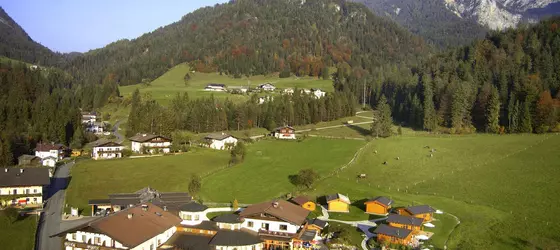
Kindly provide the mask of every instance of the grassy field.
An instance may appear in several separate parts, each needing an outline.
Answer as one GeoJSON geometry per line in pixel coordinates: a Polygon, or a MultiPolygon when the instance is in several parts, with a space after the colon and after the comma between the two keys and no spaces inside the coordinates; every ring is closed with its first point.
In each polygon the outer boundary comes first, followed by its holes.
{"type": "Polygon", "coordinates": [[[364,142],[348,140],[312,139],[308,139],[302,142],[292,141],[264,140],[256,143],[248,147],[248,153],[244,162],[239,165],[214,174],[203,180],[202,199],[217,202],[229,202],[236,198],[241,203],[256,203],[278,197],[297,190],[290,182],[288,176],[297,174],[300,169],[312,168],[321,175],[325,175],[347,163],[353,156],[357,149],[365,144],[364,142]]]}
{"type": "Polygon", "coordinates": [[[191,98],[206,97],[213,95],[217,98],[228,98],[234,101],[243,101],[248,99],[248,95],[236,95],[220,92],[210,92],[202,90],[209,83],[221,83],[230,86],[246,86],[255,87],[260,84],[268,82],[272,83],[278,88],[293,88],[297,87],[302,88],[319,88],[328,91],[333,91],[332,80],[321,80],[314,78],[298,78],[294,77],[286,78],[279,78],[276,76],[254,76],[247,78],[236,79],[226,75],[222,75],[215,73],[191,73],[192,77],[188,84],[185,84],[184,77],[190,70],[189,66],[185,64],[180,64],[171,69],[163,75],[152,82],[148,85],[142,84],[123,86],[119,88],[121,95],[125,96],[131,96],[132,92],[137,88],[143,93],[151,93],[152,97],[160,103],[165,105],[178,93],[187,92],[191,98]]]}
{"type": "Polygon", "coordinates": [[[35,236],[35,230],[37,229],[36,216],[28,216],[12,223],[10,221],[6,216],[0,214],[0,235],[1,249],[10,250],[30,250],[34,248],[35,236]]]}
{"type": "MultiPolygon", "coordinates": [[[[560,147],[560,137],[555,135],[542,136],[532,135],[517,135],[501,136],[483,135],[461,136],[440,136],[418,135],[396,137],[380,140],[373,140],[355,163],[336,176],[321,181],[310,194],[319,196],[329,193],[340,192],[349,195],[351,200],[359,200],[378,195],[387,195],[395,200],[397,206],[417,204],[428,204],[457,216],[461,221],[448,243],[451,249],[522,249],[531,248],[554,249],[559,247],[560,239],[558,235],[560,219],[552,215],[560,205],[560,201],[555,190],[560,190],[560,184],[557,180],[560,176],[558,147],[560,147]],[[368,178],[364,180],[357,180],[356,175],[366,173],[368,178]],[[429,156],[431,152],[426,146],[437,149],[433,157],[429,156]]],[[[448,234],[439,232],[435,235],[432,242],[441,248],[448,234]]],[[[358,211],[345,216],[362,219],[358,202],[352,209],[358,211]]]]}
{"type": "Polygon", "coordinates": [[[106,198],[111,193],[134,192],[144,187],[149,186],[164,192],[181,191],[187,192],[190,175],[194,173],[202,176],[227,166],[230,157],[228,152],[205,149],[196,149],[191,152],[180,155],[133,159],[125,159],[96,161],[90,160],[78,163],[71,171],[72,178],[70,182],[66,198],[66,204],[82,209],[87,214],[91,213],[90,209],[87,204],[89,199],[106,198]]]}

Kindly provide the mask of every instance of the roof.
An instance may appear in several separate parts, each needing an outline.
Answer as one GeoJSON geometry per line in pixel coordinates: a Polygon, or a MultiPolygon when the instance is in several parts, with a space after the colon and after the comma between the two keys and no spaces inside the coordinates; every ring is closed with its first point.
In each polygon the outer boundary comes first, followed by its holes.
{"type": "Polygon", "coordinates": [[[423,219],[410,216],[406,216],[395,214],[390,214],[387,219],[387,222],[390,223],[396,223],[406,225],[421,226],[423,222],[423,219]]]}
{"type": "Polygon", "coordinates": [[[381,224],[375,229],[374,233],[386,235],[395,237],[403,239],[408,237],[412,232],[412,231],[407,229],[401,228],[392,227],[385,224],[381,224]]]}
{"type": "Polygon", "coordinates": [[[177,249],[188,250],[192,249],[201,250],[209,250],[214,249],[210,247],[209,243],[211,239],[212,235],[201,235],[189,234],[181,233],[177,232],[165,243],[158,249],[177,249]],[[176,248],[164,248],[164,246],[173,246],[176,248]]]}
{"type": "Polygon", "coordinates": [[[18,161],[31,161],[35,159],[40,159],[40,158],[34,155],[22,155],[18,157],[18,161]]]}
{"type": "Polygon", "coordinates": [[[213,83],[209,83],[208,82],[207,87],[223,87],[227,86],[225,84],[213,83]]]}
{"type": "Polygon", "coordinates": [[[262,88],[266,86],[267,87],[275,87],[273,84],[269,83],[263,83],[265,84],[260,84],[259,87],[262,88]]]}
{"type": "Polygon", "coordinates": [[[249,230],[243,229],[241,230],[220,230],[212,239],[209,244],[213,246],[229,246],[233,247],[238,246],[248,246],[258,244],[262,242],[262,241],[255,231],[253,232],[249,230]]]}
{"type": "Polygon", "coordinates": [[[207,135],[203,138],[205,139],[222,140],[227,139],[225,138],[233,137],[233,136],[226,133],[212,133],[207,135]]]}
{"type": "Polygon", "coordinates": [[[0,187],[28,186],[42,186],[50,184],[49,169],[47,168],[4,168],[0,173],[0,187]]]}
{"type": "Polygon", "coordinates": [[[65,148],[64,145],[60,144],[48,143],[38,143],[36,146],[35,150],[41,152],[49,151],[54,150],[61,150],[65,148]]]}
{"type": "Polygon", "coordinates": [[[373,198],[365,202],[365,203],[376,202],[377,202],[387,207],[393,204],[394,201],[386,197],[382,196],[378,196],[378,197],[373,198]]]}
{"type": "Polygon", "coordinates": [[[265,202],[261,203],[252,205],[244,209],[240,214],[241,217],[247,217],[253,215],[267,214],[273,216],[277,218],[296,225],[300,225],[304,222],[310,211],[303,208],[290,202],[283,200],[275,200],[277,201],[265,202]]]}
{"type": "Polygon", "coordinates": [[[299,239],[303,241],[313,241],[317,233],[317,231],[313,230],[306,230],[300,235],[299,239]]]}
{"type": "Polygon", "coordinates": [[[101,141],[99,142],[94,144],[94,147],[121,147],[124,145],[115,142],[109,141],[101,141]]]}
{"type": "Polygon", "coordinates": [[[336,194],[327,195],[326,198],[327,203],[334,200],[339,200],[347,204],[351,204],[351,203],[348,197],[338,193],[336,194]]]}
{"type": "Polygon", "coordinates": [[[109,199],[91,199],[88,201],[88,205],[94,205],[107,204],[111,204],[111,200],[109,199]]]}
{"type": "Polygon", "coordinates": [[[326,227],[327,226],[327,222],[319,219],[314,218],[316,219],[308,219],[308,223],[312,225],[314,225],[322,229],[326,227]]]}
{"type": "Polygon", "coordinates": [[[219,228],[215,222],[211,221],[202,221],[201,223],[193,225],[181,225],[181,227],[188,228],[200,229],[205,230],[214,231],[218,231],[219,229],[219,228]]]}
{"type": "Polygon", "coordinates": [[[209,208],[208,207],[204,205],[198,203],[194,201],[193,201],[179,207],[180,211],[191,212],[200,212],[204,211],[209,208]]]}
{"type": "Polygon", "coordinates": [[[308,197],[304,196],[297,196],[299,197],[292,198],[291,201],[296,204],[301,206],[302,205],[303,205],[308,202],[312,202],[311,201],[308,197]]]}
{"type": "Polygon", "coordinates": [[[129,138],[129,140],[136,142],[146,142],[151,140],[155,138],[162,138],[168,141],[170,141],[172,140],[163,136],[151,134],[143,133],[139,133],[129,138]]]}
{"type": "Polygon", "coordinates": [[[412,214],[414,215],[419,214],[432,213],[436,211],[431,207],[428,205],[418,205],[420,206],[415,206],[407,207],[406,210],[412,214]]]}
{"type": "Polygon", "coordinates": [[[293,127],[289,126],[280,126],[282,127],[278,127],[274,129],[274,131],[278,131],[282,129],[287,128],[295,131],[295,129],[293,127]]]}
{"type": "Polygon", "coordinates": [[[242,223],[242,220],[238,215],[234,214],[222,214],[224,215],[220,215],[212,219],[212,221],[216,222],[221,223],[235,224],[242,223]]]}
{"type": "Polygon", "coordinates": [[[121,243],[125,246],[131,248],[135,247],[144,242],[154,237],[179,224],[181,220],[178,216],[164,210],[150,203],[143,203],[145,204],[122,210],[116,213],[87,222],[65,231],[59,233],[54,236],[59,236],[67,233],[90,229],[108,236],[114,240],[121,243]],[[147,209],[142,208],[146,206],[147,209]]]}

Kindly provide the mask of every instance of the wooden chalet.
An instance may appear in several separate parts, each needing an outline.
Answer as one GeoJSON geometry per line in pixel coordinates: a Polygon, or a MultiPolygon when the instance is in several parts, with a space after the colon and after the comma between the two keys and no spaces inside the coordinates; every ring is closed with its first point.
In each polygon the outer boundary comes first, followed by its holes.
{"type": "Polygon", "coordinates": [[[428,205],[420,205],[418,206],[413,206],[407,207],[404,209],[400,210],[400,214],[402,215],[406,215],[415,217],[423,219],[424,222],[429,222],[433,220],[433,214],[436,210],[434,209],[428,205]]]}
{"type": "Polygon", "coordinates": [[[401,245],[410,246],[417,245],[413,236],[412,230],[394,227],[385,224],[381,224],[376,228],[377,229],[373,232],[377,234],[377,242],[384,244],[388,243],[391,244],[397,244],[401,245]]]}
{"type": "Polygon", "coordinates": [[[326,196],[326,200],[328,207],[328,211],[331,212],[337,212],[348,213],[351,202],[348,197],[337,193],[338,194],[334,194],[326,196]]]}
{"type": "Polygon", "coordinates": [[[395,214],[390,214],[387,219],[387,222],[390,226],[400,228],[411,230],[414,232],[422,230],[423,219],[411,216],[407,216],[395,214]]]}
{"type": "Polygon", "coordinates": [[[380,215],[387,215],[389,212],[393,203],[393,200],[383,196],[379,196],[364,202],[364,203],[366,207],[366,213],[380,215]]]}
{"type": "Polygon", "coordinates": [[[316,204],[308,198],[304,196],[297,196],[299,197],[292,198],[290,201],[295,204],[300,206],[310,211],[312,211],[316,210],[316,204]]]}

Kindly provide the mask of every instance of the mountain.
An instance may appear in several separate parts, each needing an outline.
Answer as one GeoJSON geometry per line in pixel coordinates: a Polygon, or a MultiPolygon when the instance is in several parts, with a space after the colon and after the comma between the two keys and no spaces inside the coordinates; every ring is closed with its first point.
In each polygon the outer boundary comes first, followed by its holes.
{"type": "Polygon", "coordinates": [[[0,56],[2,56],[30,63],[48,66],[53,66],[60,65],[65,61],[61,54],[55,53],[38,43],[32,40],[26,32],[0,7],[0,56]]]}
{"type": "Polygon", "coordinates": [[[180,21],[158,29],[133,40],[121,40],[99,49],[77,56],[66,68],[80,78],[97,82],[108,81],[115,81],[122,85],[134,84],[156,78],[173,66],[186,61],[197,71],[208,72],[220,72],[235,76],[267,74],[277,72],[316,76],[322,73],[330,66],[343,66],[347,68],[363,68],[368,69],[388,64],[411,64],[431,51],[430,47],[421,39],[389,20],[377,16],[362,5],[345,1],[301,0],[239,0],[200,9],[183,17],[180,21]]]}
{"type": "Polygon", "coordinates": [[[558,13],[560,6],[554,3],[560,2],[560,0],[445,0],[446,5],[449,10],[453,12],[459,17],[467,19],[473,18],[480,24],[495,30],[502,30],[508,28],[515,27],[522,22],[534,22],[553,13],[558,13]]]}
{"type": "Polygon", "coordinates": [[[483,38],[487,29],[472,19],[459,17],[448,9],[444,0],[352,0],[355,2],[363,3],[372,10],[375,14],[386,16],[394,20],[413,33],[421,36],[439,47],[447,47],[467,44],[478,38],[483,38]]]}

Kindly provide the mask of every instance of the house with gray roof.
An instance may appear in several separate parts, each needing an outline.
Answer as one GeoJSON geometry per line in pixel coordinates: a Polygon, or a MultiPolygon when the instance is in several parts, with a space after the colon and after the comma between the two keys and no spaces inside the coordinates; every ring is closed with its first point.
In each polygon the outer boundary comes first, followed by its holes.
{"type": "Polygon", "coordinates": [[[0,198],[7,201],[8,205],[34,205],[38,206],[43,203],[43,196],[44,188],[50,184],[49,168],[38,167],[40,168],[3,168],[0,173],[0,198]]]}
{"type": "Polygon", "coordinates": [[[237,145],[238,139],[235,137],[226,133],[220,132],[222,133],[216,133],[208,134],[208,135],[204,137],[204,145],[208,146],[209,148],[221,150],[228,150],[232,148],[236,145],[237,145]]]}

